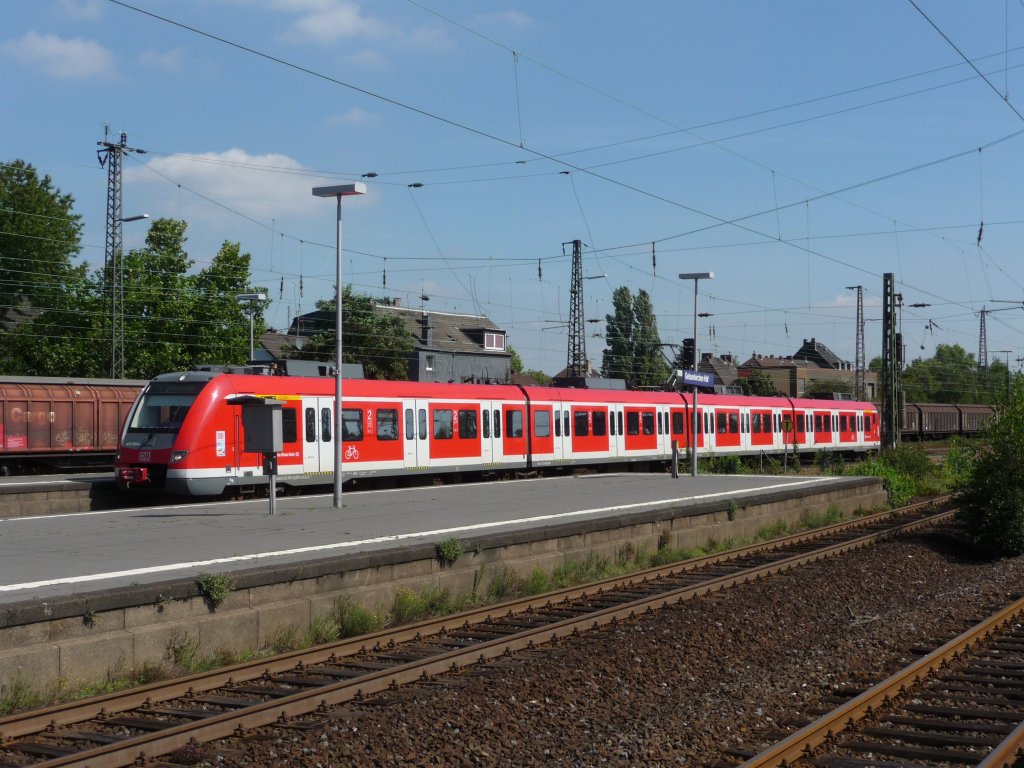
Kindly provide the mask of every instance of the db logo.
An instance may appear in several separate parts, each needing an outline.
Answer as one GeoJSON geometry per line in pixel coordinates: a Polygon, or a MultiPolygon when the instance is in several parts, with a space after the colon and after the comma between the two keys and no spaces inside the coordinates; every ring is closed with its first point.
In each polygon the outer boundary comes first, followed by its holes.
{"type": "Polygon", "coordinates": [[[140,461],[145,462],[149,462],[151,459],[151,452],[147,451],[141,451],[139,457],[140,461]]]}

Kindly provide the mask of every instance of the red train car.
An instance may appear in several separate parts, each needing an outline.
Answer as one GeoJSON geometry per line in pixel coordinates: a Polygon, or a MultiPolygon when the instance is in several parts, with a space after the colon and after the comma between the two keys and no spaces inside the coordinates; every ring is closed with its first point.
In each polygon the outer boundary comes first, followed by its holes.
{"type": "MultiPolygon", "coordinates": [[[[692,405],[689,393],[565,389],[544,387],[345,380],[340,420],[335,414],[334,379],[252,375],[195,371],[159,376],[147,385],[132,409],[122,434],[114,473],[121,487],[148,487],[186,495],[217,495],[266,485],[261,455],[244,451],[240,396],[272,398],[282,403],[283,449],[278,455],[278,484],[286,489],[333,482],[335,441],[340,439],[344,481],[369,477],[477,473],[510,474],[516,471],[599,465],[654,464],[670,460],[674,441],[684,450],[690,439],[692,405]]],[[[698,445],[702,455],[777,453],[796,447],[853,452],[878,448],[877,415],[872,404],[706,395],[698,403],[698,445]]]]}
{"type": "Polygon", "coordinates": [[[0,378],[0,474],[4,475],[36,468],[77,468],[93,466],[110,466],[116,450],[121,429],[130,408],[145,385],[145,381],[95,379],[71,379],[9,376],[0,378]]]}

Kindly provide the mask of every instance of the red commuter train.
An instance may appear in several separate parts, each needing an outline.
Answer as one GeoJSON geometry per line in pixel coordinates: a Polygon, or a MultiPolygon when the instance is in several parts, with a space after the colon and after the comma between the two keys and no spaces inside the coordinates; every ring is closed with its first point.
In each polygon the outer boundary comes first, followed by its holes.
{"type": "MultiPolygon", "coordinates": [[[[689,446],[692,399],[690,393],[627,391],[474,384],[454,384],[346,379],[340,423],[344,481],[361,478],[476,473],[504,476],[520,471],[591,466],[658,465],[671,460],[673,440],[689,446]]],[[[210,496],[248,492],[267,484],[261,454],[243,451],[241,407],[228,401],[245,395],[282,400],[284,449],[278,456],[278,484],[286,490],[333,483],[335,430],[334,379],[195,371],[159,375],[140,393],[123,428],[114,473],[121,488],[149,487],[176,494],[210,496]]],[[[785,450],[861,452],[879,448],[879,418],[874,404],[863,402],[705,395],[698,398],[698,443],[700,456],[780,454],[785,450]]]]}

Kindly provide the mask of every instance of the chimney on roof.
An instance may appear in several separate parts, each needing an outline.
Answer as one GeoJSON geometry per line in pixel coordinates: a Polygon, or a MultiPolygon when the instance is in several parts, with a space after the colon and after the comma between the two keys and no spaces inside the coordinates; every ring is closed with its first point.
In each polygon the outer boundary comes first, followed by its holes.
{"type": "Polygon", "coordinates": [[[419,322],[421,325],[421,342],[425,345],[429,346],[431,342],[432,333],[430,325],[430,320],[429,316],[426,312],[422,312],[419,322]]]}

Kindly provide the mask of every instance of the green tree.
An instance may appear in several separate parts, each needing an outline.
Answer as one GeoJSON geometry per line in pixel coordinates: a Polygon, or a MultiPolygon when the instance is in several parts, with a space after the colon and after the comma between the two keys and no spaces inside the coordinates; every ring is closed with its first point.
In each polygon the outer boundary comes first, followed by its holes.
{"type": "Polygon", "coordinates": [[[966,352],[960,345],[947,345],[941,344],[936,347],[935,355],[929,359],[914,359],[901,374],[902,387],[909,402],[966,403],[994,402],[1000,399],[1005,387],[1005,365],[999,364],[995,374],[979,370],[974,355],[966,352]]]}
{"type": "Polygon", "coordinates": [[[813,397],[819,395],[826,395],[834,393],[838,393],[853,394],[853,384],[849,381],[845,381],[826,379],[815,379],[807,383],[804,394],[809,397],[813,397]]]}
{"type": "MultiPolygon", "coordinates": [[[[343,326],[343,357],[345,363],[362,363],[366,378],[377,379],[406,380],[408,376],[407,356],[413,351],[413,341],[403,321],[396,314],[376,312],[374,308],[380,301],[368,295],[355,293],[350,285],[344,287],[342,294],[343,326]]],[[[301,350],[301,356],[308,359],[333,360],[336,343],[336,329],[332,327],[313,336],[301,350]]],[[[336,299],[317,301],[317,309],[332,318],[336,315],[336,299]]]]}
{"type": "Polygon", "coordinates": [[[81,367],[88,356],[80,347],[81,339],[87,338],[95,307],[87,301],[91,291],[85,266],[71,263],[80,251],[81,217],[73,212],[74,197],[55,188],[49,176],[40,177],[34,166],[21,160],[0,166],[0,337],[4,350],[2,368],[5,372],[30,375],[82,375],[81,367]]]}
{"type": "Polygon", "coordinates": [[[605,341],[607,346],[602,355],[602,375],[606,378],[625,379],[628,387],[632,377],[633,363],[633,346],[632,337],[634,325],[633,297],[628,287],[622,286],[613,291],[613,315],[606,315],[605,341]]]}
{"type": "MultiPolygon", "coordinates": [[[[249,285],[251,255],[241,251],[240,244],[225,241],[209,266],[201,270],[190,282],[192,305],[191,319],[192,359],[194,364],[240,364],[249,361],[249,302],[239,303],[237,296],[244,293],[267,293],[266,289],[249,285]]],[[[265,330],[264,313],[270,300],[252,302],[253,320],[253,338],[258,339],[265,330]]]]}
{"type": "Polygon", "coordinates": [[[958,495],[958,518],[964,522],[970,541],[981,551],[993,557],[1024,555],[1024,392],[1019,388],[1013,392],[1010,400],[987,426],[985,432],[985,448],[981,449],[967,472],[967,478],[958,495]]]}
{"type": "Polygon", "coordinates": [[[511,356],[510,363],[510,373],[515,374],[523,373],[524,369],[524,365],[522,360],[518,353],[509,345],[507,349],[511,356]]]}
{"type": "Polygon", "coordinates": [[[662,350],[662,346],[657,326],[657,321],[649,294],[641,288],[633,304],[634,319],[633,346],[633,388],[661,388],[666,382],[669,375],[669,367],[662,350]]]}
{"type": "Polygon", "coordinates": [[[770,397],[778,395],[775,385],[770,376],[763,371],[758,370],[754,370],[748,376],[738,379],[744,395],[770,397]]]}

